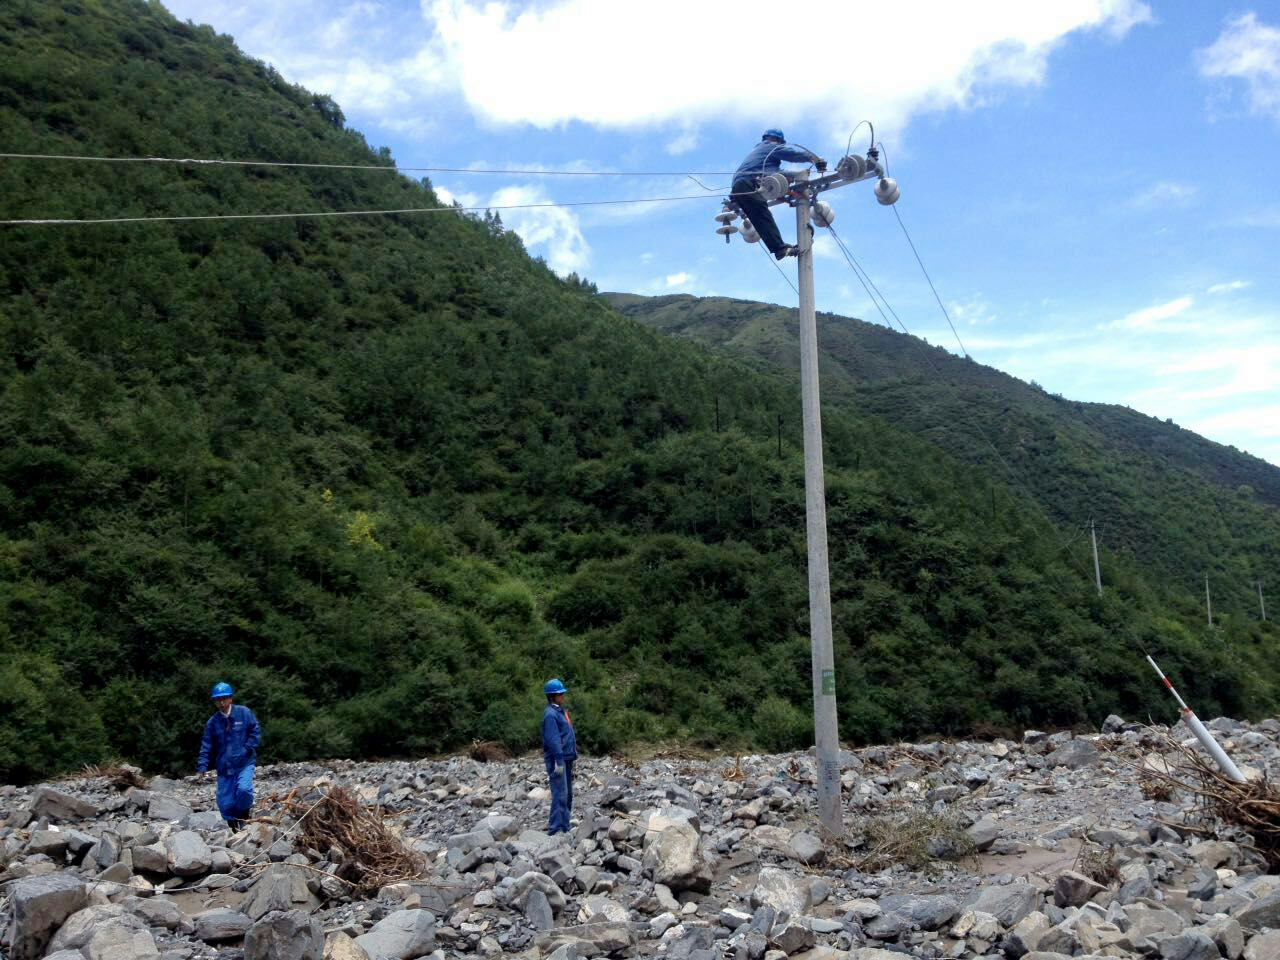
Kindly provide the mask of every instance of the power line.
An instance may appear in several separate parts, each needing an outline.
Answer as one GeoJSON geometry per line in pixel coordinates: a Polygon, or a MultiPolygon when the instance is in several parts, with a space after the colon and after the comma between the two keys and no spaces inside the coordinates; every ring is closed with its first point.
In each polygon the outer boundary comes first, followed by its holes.
{"type": "Polygon", "coordinates": [[[240,214],[174,215],[133,217],[8,219],[0,220],[0,225],[89,225],[123,223],[193,221],[290,219],[409,214],[462,213],[530,209],[656,203],[707,199],[706,194],[678,196],[604,200],[551,202],[463,207],[458,206],[340,211],[322,211],[240,214]]]}
{"type": "MultiPolygon", "coordinates": [[[[1041,513],[1060,544],[1059,553],[1065,552],[1074,560],[1079,560],[1067,549],[1073,541],[1064,541],[1048,513],[1040,504],[1028,487],[1023,484],[997,447],[975,420],[967,415],[964,401],[951,383],[947,380],[929,355],[925,352],[924,358],[936,377],[951,393],[969,425],[989,448],[1004,469],[1009,478],[1041,513]]],[[[876,293],[903,332],[909,336],[910,332],[871,278],[856,260],[833,227],[827,227],[848,263],[888,325],[888,319],[871,291],[876,293]]],[[[1082,569],[1087,576],[1087,567],[1082,569]]]]}
{"type": "Polygon", "coordinates": [[[428,172],[462,174],[505,174],[535,176],[631,177],[651,176],[731,176],[730,171],[619,171],[520,169],[501,168],[377,165],[222,159],[179,158],[145,156],[132,156],[120,157],[85,155],[33,154],[0,152],[0,159],[72,161],[136,164],[149,163],[184,165],[214,165],[248,167],[255,166],[402,173],[428,172]]]}
{"type": "Polygon", "coordinates": [[[896,218],[927,281],[944,316],[964,355],[969,358],[969,353],[965,347],[927,271],[895,204],[892,209],[896,218]]]}

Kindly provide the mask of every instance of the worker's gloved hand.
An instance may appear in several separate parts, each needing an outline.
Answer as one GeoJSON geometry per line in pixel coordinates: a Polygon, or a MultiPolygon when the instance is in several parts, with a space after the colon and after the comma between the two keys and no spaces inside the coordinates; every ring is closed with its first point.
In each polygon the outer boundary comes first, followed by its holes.
{"type": "Polygon", "coordinates": [[[565,773],[565,767],[560,764],[556,764],[553,768],[553,775],[557,777],[562,777],[565,773]]]}
{"type": "Polygon", "coordinates": [[[827,162],[822,158],[816,158],[814,162],[815,167],[820,173],[826,171],[827,167],[827,162]]]}

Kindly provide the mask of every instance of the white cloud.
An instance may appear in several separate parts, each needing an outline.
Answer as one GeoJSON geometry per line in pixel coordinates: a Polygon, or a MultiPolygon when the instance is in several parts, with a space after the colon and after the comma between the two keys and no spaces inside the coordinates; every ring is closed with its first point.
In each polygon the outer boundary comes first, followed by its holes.
{"type": "Polygon", "coordinates": [[[1167,302],[1146,307],[1129,313],[1110,326],[1134,330],[1156,330],[1161,326],[1162,322],[1182,314],[1192,306],[1194,300],[1189,296],[1183,296],[1167,302]]]}
{"type": "Polygon", "coordinates": [[[448,205],[456,203],[465,208],[475,208],[481,206],[481,200],[479,196],[473,193],[462,191],[456,193],[444,187],[437,185],[433,185],[432,189],[442,203],[448,205]]]}
{"type": "Polygon", "coordinates": [[[687,287],[693,278],[692,275],[686,272],[680,272],[666,276],[664,285],[668,288],[683,287],[687,287]]]}
{"type": "Polygon", "coordinates": [[[1219,294],[1244,289],[1251,286],[1251,281],[1243,280],[1234,280],[1227,282],[1215,283],[1207,288],[1208,294],[1219,294]]]}
{"type": "MultiPolygon", "coordinates": [[[[575,213],[565,208],[548,206],[500,211],[504,226],[516,232],[534,254],[543,254],[551,268],[561,274],[583,271],[590,261],[590,251],[575,213]]],[[[496,207],[511,206],[518,207],[552,202],[541,185],[512,185],[497,190],[489,199],[488,206],[496,207]]]]}
{"type": "Polygon", "coordinates": [[[1166,208],[1173,206],[1182,207],[1188,205],[1198,192],[1197,185],[1176,181],[1159,181],[1143,192],[1134,197],[1130,202],[1131,206],[1141,209],[1166,208]]]}
{"type": "Polygon", "coordinates": [[[700,139],[696,131],[692,129],[686,129],[668,142],[665,147],[666,152],[671,155],[676,156],[692,151],[698,146],[700,139]]]}
{"type": "Polygon", "coordinates": [[[829,36],[867,38],[856,46],[857,69],[814,69],[803,83],[759,83],[744,91],[742,68],[720,56],[725,22],[767,23],[776,21],[778,6],[765,0],[703,0],[693,18],[686,0],[654,0],[642,5],[603,4],[593,0],[559,0],[529,8],[494,0],[481,5],[471,0],[422,0],[423,11],[437,29],[441,47],[467,103],[478,116],[493,123],[551,128],[573,121],[612,129],[653,128],[677,119],[687,126],[720,118],[765,125],[781,116],[823,120],[826,136],[846,131],[872,110],[885,130],[900,126],[915,112],[972,106],[1005,87],[1038,84],[1045,74],[1049,54],[1070,35],[1087,30],[1124,31],[1151,17],[1147,6],[1137,0],[1062,0],[1049,5],[1000,0],[971,4],[940,4],[923,0],[904,0],[893,9],[898,27],[868,36],[865,10],[846,4],[824,10],[823,32],[829,36]],[[654,51],[680,69],[654,69],[654,51]],[[928,20],[926,32],[901,27],[928,20]]]}
{"type": "Polygon", "coordinates": [[[1280,121],[1280,29],[1260,22],[1255,13],[1251,12],[1229,19],[1223,31],[1211,46],[1197,53],[1200,71],[1204,77],[1244,80],[1247,86],[1249,109],[1254,113],[1280,121]]]}

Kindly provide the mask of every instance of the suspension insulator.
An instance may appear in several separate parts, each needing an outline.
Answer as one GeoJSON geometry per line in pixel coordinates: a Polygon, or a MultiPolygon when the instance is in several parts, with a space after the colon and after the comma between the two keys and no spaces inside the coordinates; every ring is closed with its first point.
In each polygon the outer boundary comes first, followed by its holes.
{"type": "Polygon", "coordinates": [[[715,220],[722,224],[727,224],[732,223],[737,218],[738,214],[734,211],[726,210],[715,215],[715,220]]]}
{"type": "Polygon", "coordinates": [[[880,179],[877,183],[874,192],[879,203],[883,205],[893,205],[899,198],[901,194],[895,179],[885,177],[880,179]]]}
{"type": "Polygon", "coordinates": [[[819,200],[813,205],[812,212],[812,218],[814,223],[822,228],[830,227],[834,221],[835,217],[835,212],[828,202],[819,200]]]}
{"type": "Polygon", "coordinates": [[[746,243],[756,243],[760,241],[759,233],[755,229],[748,219],[744,219],[742,229],[743,238],[746,243]]]}

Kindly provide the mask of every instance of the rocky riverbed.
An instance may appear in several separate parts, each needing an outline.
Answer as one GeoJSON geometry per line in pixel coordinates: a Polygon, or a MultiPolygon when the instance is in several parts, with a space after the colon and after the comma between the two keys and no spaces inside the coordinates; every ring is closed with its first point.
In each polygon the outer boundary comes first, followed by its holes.
{"type": "MultiPolygon", "coordinates": [[[[258,770],[259,820],[233,834],[212,807],[213,784],[152,778],[143,788],[100,777],[0,789],[0,918],[8,960],[204,960],[344,960],[520,956],[525,958],[664,957],[674,960],[898,960],[903,957],[1059,960],[1069,957],[1280,960],[1280,884],[1241,835],[1207,833],[1194,815],[1195,797],[1153,789],[1142,770],[1164,767],[1168,742],[1113,716],[1098,735],[1026,733],[1020,741],[903,743],[842,753],[847,840],[824,839],[816,819],[812,754],[727,758],[583,759],[577,766],[574,830],[553,838],[544,833],[549,798],[540,756],[487,764],[466,757],[408,762],[280,764],[258,770]],[[427,867],[362,898],[345,877],[359,851],[308,848],[273,795],[316,796],[338,784],[377,808],[427,867]],[[922,831],[919,842],[889,864],[885,837],[922,831]]],[[[1209,724],[1248,776],[1280,776],[1280,720],[1248,724],[1220,718],[1209,724]]],[[[1181,724],[1169,731],[1176,742],[1191,736],[1181,724]]]]}

